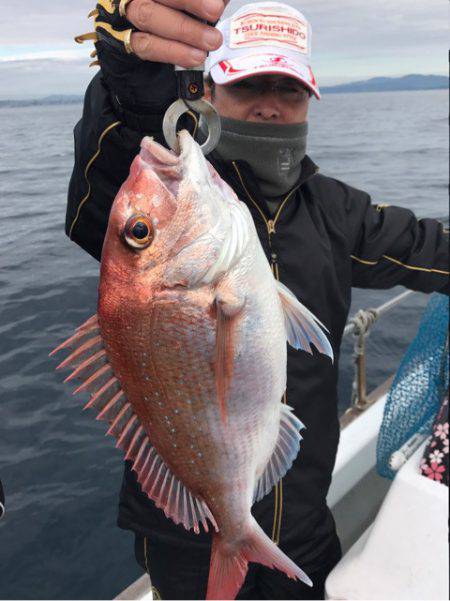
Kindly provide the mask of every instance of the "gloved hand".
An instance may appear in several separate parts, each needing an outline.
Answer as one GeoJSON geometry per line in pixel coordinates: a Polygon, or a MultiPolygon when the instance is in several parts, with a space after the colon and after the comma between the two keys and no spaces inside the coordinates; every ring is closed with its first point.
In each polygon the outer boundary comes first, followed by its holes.
{"type": "Polygon", "coordinates": [[[0,479],[0,518],[1,520],[5,513],[5,497],[2,484],[0,479]]]}
{"type": "Polygon", "coordinates": [[[187,68],[199,65],[205,60],[207,51],[218,48],[223,40],[219,31],[186,14],[216,22],[221,15],[227,3],[222,0],[161,0],[99,0],[95,9],[88,15],[94,18],[95,31],[77,36],[75,40],[80,43],[94,39],[96,50],[91,56],[98,59],[93,65],[100,64],[106,85],[115,93],[121,104],[131,109],[135,107],[151,111],[158,102],[158,96],[175,99],[176,91],[172,65],[176,64],[187,68]]]}
{"type": "Polygon", "coordinates": [[[133,27],[131,23],[125,18],[125,14],[122,5],[126,5],[125,0],[121,2],[110,0],[99,0],[95,9],[90,12],[88,16],[94,18],[95,31],[89,34],[80,35],[75,38],[75,41],[81,43],[87,39],[93,39],[96,41],[102,41],[111,46],[111,50],[115,51],[119,53],[132,54],[132,49],[130,44],[133,27]]]}
{"type": "MultiPolygon", "coordinates": [[[[204,62],[207,52],[219,48],[222,42],[222,34],[215,28],[201,22],[201,19],[216,23],[225,8],[226,2],[219,0],[207,0],[203,2],[196,0],[105,0],[99,0],[94,10],[89,14],[95,18],[95,31],[98,39],[104,41],[117,51],[128,54],[134,53],[144,60],[175,64],[188,68],[197,66],[204,62]],[[189,15],[194,15],[197,19],[189,15]]],[[[77,42],[91,38],[92,33],[76,37],[77,42]]]]}

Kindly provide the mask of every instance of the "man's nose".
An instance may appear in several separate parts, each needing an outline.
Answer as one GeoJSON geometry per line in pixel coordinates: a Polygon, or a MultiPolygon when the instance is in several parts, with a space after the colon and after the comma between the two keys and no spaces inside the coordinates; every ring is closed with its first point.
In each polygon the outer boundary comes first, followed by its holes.
{"type": "Polygon", "coordinates": [[[253,107],[252,114],[253,118],[260,120],[267,121],[274,121],[279,119],[281,115],[281,112],[275,97],[276,96],[267,94],[260,97],[255,103],[253,107]]]}

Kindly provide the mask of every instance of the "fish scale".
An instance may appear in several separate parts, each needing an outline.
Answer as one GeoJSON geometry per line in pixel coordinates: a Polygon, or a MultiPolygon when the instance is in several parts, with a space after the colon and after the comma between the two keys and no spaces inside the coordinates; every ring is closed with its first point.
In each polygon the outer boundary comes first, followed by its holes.
{"type": "Polygon", "coordinates": [[[81,326],[74,335],[54,351],[70,349],[71,353],[60,365],[75,370],[65,380],[82,380],[76,391],[92,393],[86,405],[98,412],[97,418],[109,422],[109,431],[132,464],[142,489],[168,517],[188,529],[214,531],[207,599],[233,599],[244,581],[249,561],[282,570],[291,578],[312,582],[265,534],[251,515],[252,503],[267,494],[292,465],[300,447],[302,425],[290,408],[280,402],[286,387],[286,342],[311,353],[310,344],[332,357],[331,347],[316,318],[272,275],[247,208],[205,160],[198,146],[186,131],[180,137],[181,154],[176,156],[149,139],[142,140],[142,152],[133,162],[129,177],[119,192],[112,207],[102,255],[99,291],[98,313],[81,326]]]}

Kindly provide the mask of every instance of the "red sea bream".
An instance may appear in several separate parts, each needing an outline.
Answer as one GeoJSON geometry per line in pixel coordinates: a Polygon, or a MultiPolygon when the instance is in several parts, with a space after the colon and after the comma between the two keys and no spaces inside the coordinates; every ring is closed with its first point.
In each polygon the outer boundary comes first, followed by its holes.
{"type": "Polygon", "coordinates": [[[117,444],[132,463],[143,491],[173,520],[188,529],[214,531],[207,599],[235,599],[251,561],[281,570],[290,577],[310,584],[309,578],[266,535],[251,515],[251,504],[265,496],[290,467],[300,448],[302,423],[281,400],[286,387],[287,343],[311,353],[310,344],[332,357],[332,349],[316,318],[273,276],[247,208],[204,158],[199,147],[187,132],[181,132],[179,157],[147,137],[113,204],[102,255],[97,314],[80,327],[73,336],[54,351],[71,347],[71,354],[60,366],[75,369],[67,379],[82,379],[77,391],[90,390],[91,396],[87,406],[96,409],[98,417],[111,423],[108,432],[117,438],[117,444]]]}

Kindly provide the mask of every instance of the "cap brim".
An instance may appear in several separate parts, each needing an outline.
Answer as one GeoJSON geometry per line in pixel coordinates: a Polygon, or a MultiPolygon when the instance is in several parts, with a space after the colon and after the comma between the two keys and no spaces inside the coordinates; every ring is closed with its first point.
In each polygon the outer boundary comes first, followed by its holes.
{"type": "Polygon", "coordinates": [[[273,74],[289,76],[299,81],[306,87],[320,100],[321,96],[312,71],[310,67],[302,64],[298,64],[288,57],[281,55],[257,55],[253,56],[236,57],[232,59],[219,62],[210,69],[210,74],[214,82],[219,85],[228,85],[249,77],[260,75],[273,74]]]}

